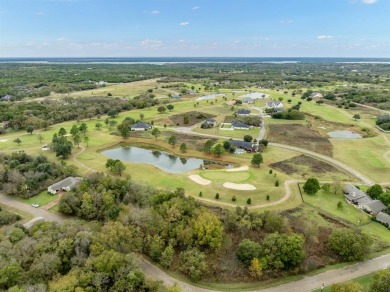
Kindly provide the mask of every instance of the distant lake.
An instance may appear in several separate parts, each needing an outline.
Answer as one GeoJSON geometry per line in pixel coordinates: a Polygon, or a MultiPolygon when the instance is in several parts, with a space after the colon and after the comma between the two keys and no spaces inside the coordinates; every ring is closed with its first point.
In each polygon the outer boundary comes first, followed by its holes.
{"type": "Polygon", "coordinates": [[[351,131],[343,130],[338,130],[336,131],[328,132],[328,135],[332,138],[339,138],[354,139],[358,139],[363,137],[359,134],[351,131]]]}
{"type": "Polygon", "coordinates": [[[265,93],[259,92],[252,92],[254,93],[250,93],[240,96],[241,98],[248,97],[254,99],[259,99],[268,98],[269,96],[270,95],[265,93]]]}
{"type": "Polygon", "coordinates": [[[198,101],[202,100],[213,99],[217,97],[224,96],[226,95],[224,94],[210,94],[208,95],[202,96],[197,98],[196,100],[198,101]]]}
{"type": "Polygon", "coordinates": [[[195,158],[182,158],[163,151],[150,150],[137,147],[123,147],[102,151],[101,153],[106,156],[112,159],[117,159],[128,162],[149,164],[154,166],[168,173],[181,173],[201,168],[199,167],[204,164],[203,160],[195,158]]]}

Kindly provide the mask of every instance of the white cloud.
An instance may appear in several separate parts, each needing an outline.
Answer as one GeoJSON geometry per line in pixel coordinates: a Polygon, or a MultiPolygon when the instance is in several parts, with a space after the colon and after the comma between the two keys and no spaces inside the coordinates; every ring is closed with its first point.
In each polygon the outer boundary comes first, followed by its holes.
{"type": "Polygon", "coordinates": [[[191,10],[197,10],[201,8],[199,6],[195,6],[191,8],[193,9],[191,10]]]}
{"type": "Polygon", "coordinates": [[[289,19],[287,20],[281,20],[279,21],[281,25],[282,24],[290,24],[294,22],[293,20],[289,19]]]}
{"type": "Polygon", "coordinates": [[[181,26],[185,26],[189,25],[189,22],[187,21],[186,22],[182,22],[178,24],[181,26]]]}
{"type": "Polygon", "coordinates": [[[324,40],[334,39],[333,38],[335,37],[331,35],[320,35],[316,37],[319,39],[324,40]]]}
{"type": "Polygon", "coordinates": [[[365,4],[373,4],[377,2],[377,0],[363,0],[361,1],[365,4]]]}
{"type": "Polygon", "coordinates": [[[163,46],[163,42],[159,40],[151,39],[146,39],[141,42],[141,47],[148,48],[159,48],[163,46]]]}
{"type": "Polygon", "coordinates": [[[145,10],[144,13],[151,14],[152,15],[156,15],[160,14],[160,11],[159,10],[155,10],[149,11],[145,10]]]}
{"type": "Polygon", "coordinates": [[[38,16],[41,16],[45,14],[43,13],[45,12],[40,11],[36,12],[37,17],[38,16]]]}
{"type": "Polygon", "coordinates": [[[61,38],[57,38],[56,40],[61,42],[62,41],[66,40],[65,39],[64,37],[59,37],[61,38]]]}

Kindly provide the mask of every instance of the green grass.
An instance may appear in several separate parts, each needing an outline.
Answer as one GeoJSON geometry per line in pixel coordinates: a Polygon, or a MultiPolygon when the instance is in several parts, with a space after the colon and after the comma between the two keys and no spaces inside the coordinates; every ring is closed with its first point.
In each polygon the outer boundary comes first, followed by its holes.
{"type": "MultiPolygon", "coordinates": [[[[370,288],[374,281],[374,277],[375,273],[371,273],[366,275],[352,279],[351,281],[354,282],[361,284],[364,292],[368,292],[370,288]]],[[[332,290],[332,286],[327,286],[321,291],[326,292],[331,292],[332,290]]],[[[320,289],[316,289],[318,290],[314,290],[314,292],[319,292],[322,290],[320,289]]]]}
{"type": "Polygon", "coordinates": [[[54,195],[48,194],[46,190],[39,194],[29,199],[24,199],[16,197],[15,197],[17,200],[29,205],[34,204],[38,204],[39,206],[43,206],[53,201],[59,197],[56,195],[54,195]]]}
{"type": "Polygon", "coordinates": [[[33,216],[29,213],[25,212],[15,208],[9,207],[11,206],[5,205],[0,203],[0,207],[3,209],[16,214],[20,215],[23,218],[20,220],[16,222],[19,223],[23,224],[27,222],[33,218],[33,216]]]}
{"type": "Polygon", "coordinates": [[[367,214],[351,205],[346,202],[344,195],[340,194],[335,194],[331,192],[327,192],[320,190],[317,194],[313,195],[308,195],[303,192],[304,201],[315,207],[319,208],[335,216],[346,220],[355,225],[360,226],[371,222],[370,218],[367,214]],[[340,208],[337,207],[338,202],[342,202],[342,207],[340,208]]]}

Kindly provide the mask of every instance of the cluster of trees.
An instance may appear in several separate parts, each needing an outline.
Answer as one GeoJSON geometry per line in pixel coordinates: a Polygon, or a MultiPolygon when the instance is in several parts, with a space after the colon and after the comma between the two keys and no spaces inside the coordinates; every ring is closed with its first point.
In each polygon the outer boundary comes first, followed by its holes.
{"type": "MultiPolygon", "coordinates": [[[[203,148],[203,151],[208,154],[213,154],[218,157],[220,157],[225,151],[226,143],[222,144],[219,143],[215,144],[216,143],[212,140],[210,139],[206,141],[203,148]]],[[[233,149],[230,146],[230,142],[229,145],[229,149],[233,149]]],[[[233,151],[234,153],[234,150],[233,151]]]]}
{"type": "Polygon", "coordinates": [[[378,117],[376,123],[377,126],[386,131],[390,131],[390,116],[388,113],[387,115],[383,115],[378,117]]]}
{"type": "Polygon", "coordinates": [[[6,195],[15,195],[24,198],[29,198],[39,193],[55,182],[68,176],[75,175],[76,171],[75,167],[64,164],[59,164],[54,162],[50,162],[46,157],[41,155],[37,156],[32,156],[21,151],[10,154],[0,154],[0,188],[6,195]]]}
{"type": "Polygon", "coordinates": [[[370,187],[367,189],[367,193],[372,199],[376,199],[381,201],[388,209],[387,208],[387,213],[390,214],[390,192],[388,191],[384,191],[381,185],[377,184],[374,184],[374,185],[370,187]]]}
{"type": "Polygon", "coordinates": [[[12,224],[16,222],[21,219],[21,216],[12,212],[8,211],[4,209],[0,206],[0,227],[3,227],[1,226],[12,224]]]}
{"type": "Polygon", "coordinates": [[[303,120],[305,117],[304,113],[299,111],[299,109],[293,109],[292,108],[278,112],[275,112],[271,114],[272,118],[277,119],[297,120],[303,120]]]}
{"type": "Polygon", "coordinates": [[[94,227],[77,221],[70,221],[60,225],[53,222],[39,222],[27,231],[22,225],[16,225],[0,236],[0,290],[25,291],[162,291],[169,291],[161,283],[148,279],[138,268],[134,252],[139,252],[142,248],[137,229],[126,226],[119,222],[110,222],[103,225],[94,227]]]}

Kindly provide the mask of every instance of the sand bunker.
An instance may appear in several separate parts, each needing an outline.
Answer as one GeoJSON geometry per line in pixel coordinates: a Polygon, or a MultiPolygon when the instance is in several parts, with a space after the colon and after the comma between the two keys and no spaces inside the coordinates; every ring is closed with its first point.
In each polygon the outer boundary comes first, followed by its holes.
{"type": "Polygon", "coordinates": [[[226,188],[228,188],[236,190],[256,190],[256,187],[250,184],[239,184],[228,182],[226,182],[222,185],[226,188]]]}
{"type": "Polygon", "coordinates": [[[193,181],[201,185],[207,185],[211,184],[211,181],[203,178],[198,175],[190,175],[189,178],[193,181]]]}
{"type": "Polygon", "coordinates": [[[235,172],[248,170],[250,168],[247,166],[242,166],[240,167],[228,169],[225,171],[231,172],[235,172]]]}
{"type": "Polygon", "coordinates": [[[8,139],[0,139],[0,142],[3,143],[8,141],[8,139]]]}

